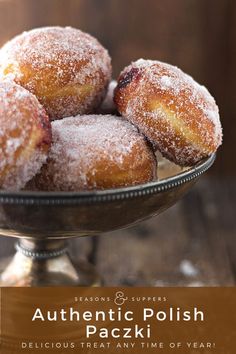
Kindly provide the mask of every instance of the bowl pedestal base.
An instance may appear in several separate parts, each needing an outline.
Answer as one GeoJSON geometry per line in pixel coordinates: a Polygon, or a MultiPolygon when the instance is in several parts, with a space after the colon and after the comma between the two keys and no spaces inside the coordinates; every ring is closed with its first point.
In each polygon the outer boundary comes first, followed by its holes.
{"type": "Polygon", "coordinates": [[[0,276],[0,286],[18,286],[22,287],[29,286],[71,286],[100,286],[101,282],[92,265],[84,262],[79,262],[75,263],[70,257],[68,252],[67,243],[65,240],[44,240],[20,239],[16,245],[17,252],[12,259],[3,260],[0,265],[0,269],[3,270],[0,276]]]}

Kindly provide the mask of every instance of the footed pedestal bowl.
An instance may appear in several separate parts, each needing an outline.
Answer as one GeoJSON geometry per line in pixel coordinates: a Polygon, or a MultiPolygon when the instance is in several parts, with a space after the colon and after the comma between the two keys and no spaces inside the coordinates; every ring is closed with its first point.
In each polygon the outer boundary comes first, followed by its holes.
{"type": "Polygon", "coordinates": [[[69,254],[67,246],[67,239],[95,235],[109,231],[124,228],[151,217],[156,216],[177,202],[193,185],[197,180],[213,163],[216,155],[212,156],[193,167],[183,169],[165,160],[159,163],[158,173],[159,177],[158,181],[137,186],[100,191],[84,192],[32,192],[28,191],[12,192],[0,191],[0,235],[19,238],[16,244],[16,253],[13,258],[2,261],[1,266],[0,286],[93,286],[101,284],[100,278],[91,265],[73,261],[69,254]]]}

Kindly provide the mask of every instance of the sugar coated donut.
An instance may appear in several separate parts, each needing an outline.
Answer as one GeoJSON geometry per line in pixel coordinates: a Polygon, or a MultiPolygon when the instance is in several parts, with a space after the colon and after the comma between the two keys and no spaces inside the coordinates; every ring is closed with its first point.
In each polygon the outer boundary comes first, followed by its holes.
{"type": "Polygon", "coordinates": [[[45,108],[51,119],[57,119],[71,115],[84,114],[94,111],[99,105],[103,99],[106,93],[106,89],[111,77],[111,60],[107,51],[95,38],[77,29],[69,27],[46,27],[32,30],[24,33],[14,38],[4,45],[0,52],[0,75],[9,76],[15,80],[15,82],[26,88],[36,96],[45,108]]]}
{"type": "Polygon", "coordinates": [[[200,160],[216,151],[222,141],[222,131],[218,109],[214,99],[205,87],[198,84],[188,75],[184,73],[178,68],[168,64],[157,61],[147,60],[140,59],[124,69],[119,78],[115,94],[114,100],[120,113],[138,127],[142,133],[146,135],[157,147],[165,157],[180,165],[186,166],[195,164],[200,160]]]}
{"type": "Polygon", "coordinates": [[[55,121],[52,124],[53,142],[47,163],[42,167],[41,171],[34,179],[31,184],[35,186],[34,188],[44,190],[58,190],[65,191],[88,190],[112,188],[139,184],[151,181],[156,178],[156,161],[154,154],[146,140],[132,124],[122,118],[109,115],[88,115],[67,118],[55,121]]]}
{"type": "Polygon", "coordinates": [[[51,127],[48,116],[43,108],[34,95],[15,83],[7,80],[0,83],[0,157],[0,188],[8,190],[18,190],[24,187],[27,181],[31,179],[40,169],[42,165],[46,160],[48,151],[51,141],[51,127]]]}

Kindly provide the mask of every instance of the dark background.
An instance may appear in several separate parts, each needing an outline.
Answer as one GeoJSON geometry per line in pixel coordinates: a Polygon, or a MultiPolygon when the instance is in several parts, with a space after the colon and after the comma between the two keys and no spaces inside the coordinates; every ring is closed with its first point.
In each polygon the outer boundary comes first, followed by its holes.
{"type": "MultiPolygon", "coordinates": [[[[204,177],[193,191],[176,206],[160,217],[128,231],[117,232],[120,237],[101,236],[96,244],[89,239],[77,241],[78,247],[85,248],[91,259],[103,272],[108,284],[150,284],[150,274],[155,278],[160,276],[163,282],[169,284],[189,284],[189,278],[180,266],[186,260],[197,267],[198,275],[193,276],[192,280],[205,284],[233,284],[236,272],[236,220],[235,216],[236,198],[235,176],[236,172],[236,137],[236,0],[49,0],[0,0],[0,45],[16,34],[34,27],[50,25],[68,25],[77,27],[94,35],[108,48],[113,59],[114,77],[116,77],[121,69],[132,61],[141,57],[161,60],[177,65],[207,87],[215,97],[219,106],[224,130],[224,143],[217,156],[217,161],[208,176],[204,177]],[[130,260],[131,247],[133,256],[130,260]]],[[[12,243],[1,240],[2,254],[12,251],[12,243]]],[[[76,255],[81,252],[74,251],[76,255]]]]}

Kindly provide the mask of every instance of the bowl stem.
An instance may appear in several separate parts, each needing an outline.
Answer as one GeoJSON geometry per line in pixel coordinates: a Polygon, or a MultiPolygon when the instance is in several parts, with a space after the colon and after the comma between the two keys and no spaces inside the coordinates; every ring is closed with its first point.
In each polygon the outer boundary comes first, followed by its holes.
{"type": "Polygon", "coordinates": [[[0,278],[0,286],[97,286],[101,285],[101,283],[91,264],[79,262],[74,262],[69,255],[67,241],[63,240],[50,240],[20,239],[16,245],[16,253],[12,259],[5,260],[1,265],[2,272],[0,278]]]}

